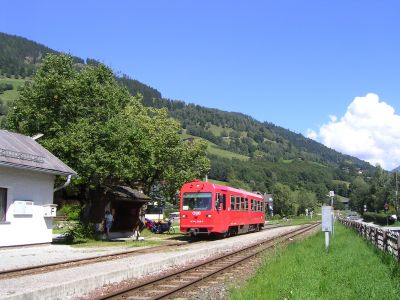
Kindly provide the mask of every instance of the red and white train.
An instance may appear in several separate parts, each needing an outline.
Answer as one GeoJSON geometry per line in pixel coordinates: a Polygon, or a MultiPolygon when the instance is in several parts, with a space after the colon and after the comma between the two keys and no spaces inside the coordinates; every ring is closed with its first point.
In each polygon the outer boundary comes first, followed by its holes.
{"type": "Polygon", "coordinates": [[[218,236],[226,237],[232,235],[240,234],[254,231],[258,231],[264,226],[265,218],[265,203],[264,199],[261,195],[243,190],[208,182],[194,181],[183,185],[180,192],[180,231],[195,236],[203,234],[208,235],[212,234],[218,236]]]}

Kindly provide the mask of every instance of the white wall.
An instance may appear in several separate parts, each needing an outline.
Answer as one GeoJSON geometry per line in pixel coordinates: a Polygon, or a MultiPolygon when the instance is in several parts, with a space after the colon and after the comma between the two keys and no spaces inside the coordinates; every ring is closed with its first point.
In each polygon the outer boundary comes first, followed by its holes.
{"type": "Polygon", "coordinates": [[[52,218],[48,217],[44,217],[44,210],[43,205],[49,204],[53,204],[53,192],[55,176],[50,174],[42,173],[33,171],[4,167],[0,166],[0,188],[8,188],[7,201],[6,223],[0,223],[0,246],[9,246],[42,243],[48,243],[52,242],[52,218]],[[34,202],[33,211],[32,215],[14,215],[14,200],[30,200],[34,202]]]}

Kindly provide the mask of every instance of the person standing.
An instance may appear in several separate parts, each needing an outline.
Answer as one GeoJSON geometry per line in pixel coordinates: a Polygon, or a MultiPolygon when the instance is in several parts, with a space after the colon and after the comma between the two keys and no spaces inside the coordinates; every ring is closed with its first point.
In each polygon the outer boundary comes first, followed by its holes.
{"type": "Polygon", "coordinates": [[[110,240],[110,230],[112,226],[113,220],[113,216],[110,211],[106,211],[105,216],[105,231],[107,238],[107,240],[110,240]]]}

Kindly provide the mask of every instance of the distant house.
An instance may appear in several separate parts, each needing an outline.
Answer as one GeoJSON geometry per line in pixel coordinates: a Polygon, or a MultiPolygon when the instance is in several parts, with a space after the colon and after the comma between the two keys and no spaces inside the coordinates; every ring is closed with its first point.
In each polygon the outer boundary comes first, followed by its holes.
{"type": "Polygon", "coordinates": [[[60,189],[54,187],[56,175],[67,176],[68,180],[77,173],[70,168],[38,143],[33,138],[4,130],[0,130],[0,247],[44,243],[52,243],[52,218],[56,212],[56,208],[53,204],[53,195],[55,190],[60,189]]]}
{"type": "Polygon", "coordinates": [[[341,203],[343,206],[344,204],[345,209],[349,209],[349,205],[350,199],[346,197],[337,197],[337,201],[341,203]]]}

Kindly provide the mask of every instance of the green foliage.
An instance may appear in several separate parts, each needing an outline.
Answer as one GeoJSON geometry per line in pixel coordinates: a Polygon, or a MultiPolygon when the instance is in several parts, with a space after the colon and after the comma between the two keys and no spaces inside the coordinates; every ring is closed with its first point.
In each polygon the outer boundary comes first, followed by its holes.
{"type": "Polygon", "coordinates": [[[57,215],[67,216],[67,220],[72,221],[77,221],[80,219],[81,209],[80,205],[69,205],[67,204],[57,211],[57,215]]]}
{"type": "Polygon", "coordinates": [[[387,202],[390,207],[394,207],[396,202],[394,190],[396,185],[395,180],[395,175],[384,170],[379,166],[377,166],[372,174],[365,179],[359,176],[353,180],[350,186],[351,194],[350,192],[351,206],[352,209],[362,213],[365,205],[368,211],[374,211],[378,212],[384,210],[384,203],[387,202]]]}
{"type": "MultiPolygon", "coordinates": [[[[28,77],[33,75],[37,67],[47,54],[56,54],[60,53],[45,46],[21,37],[0,33],[0,75],[4,74],[8,77],[14,76],[15,77],[28,77]]],[[[73,57],[75,62],[83,63],[83,60],[76,57],[73,57]]]]}
{"type": "Polygon", "coordinates": [[[7,116],[7,128],[28,135],[40,132],[45,134],[40,143],[79,173],[79,178],[74,179],[73,184],[97,189],[102,186],[122,183],[141,185],[147,193],[153,185],[163,182],[162,191],[170,198],[184,182],[202,177],[209,171],[209,161],[206,156],[207,145],[204,141],[182,142],[180,138],[181,127],[178,122],[170,117],[165,109],[148,108],[143,106],[139,97],[132,97],[127,90],[116,81],[111,70],[102,65],[90,66],[78,70],[74,68],[72,57],[64,55],[59,56],[48,55],[32,80],[21,89],[19,97],[7,116]]]}
{"type": "Polygon", "coordinates": [[[278,220],[282,219],[282,216],[279,214],[274,214],[271,219],[274,220],[278,220]]]}
{"type": "Polygon", "coordinates": [[[135,95],[139,94],[143,97],[142,102],[150,101],[155,98],[161,98],[161,93],[155,89],[148,86],[136,80],[132,79],[127,75],[123,75],[120,77],[116,77],[117,81],[122,85],[126,87],[131,94],[131,95],[135,95]]]}
{"type": "MultiPolygon", "coordinates": [[[[267,122],[262,123],[241,113],[231,113],[174,100],[164,99],[159,91],[127,76],[116,77],[111,70],[96,60],[88,58],[85,65],[82,59],[69,56],[53,56],[58,52],[23,38],[0,33],[0,71],[12,81],[25,81],[10,78],[31,76],[39,69],[32,83],[27,83],[21,92],[15,108],[10,111],[6,125],[3,117],[8,113],[10,102],[16,99],[18,94],[15,83],[13,90],[5,91],[0,97],[0,126],[27,134],[46,133],[40,142],[74,168],[81,175],[75,182],[93,187],[103,184],[121,183],[142,185],[148,191],[150,186],[170,181],[162,189],[167,198],[171,198],[179,182],[203,175],[209,167],[208,161],[198,157],[199,168],[189,166],[193,170],[175,175],[171,168],[164,169],[164,164],[155,162],[157,157],[181,167],[183,162],[176,162],[170,157],[184,151],[182,144],[170,151],[164,146],[178,143],[175,138],[163,139],[163,128],[170,126],[169,116],[175,118],[187,132],[206,140],[208,144],[207,151],[212,164],[209,177],[263,192],[271,191],[277,182],[287,185],[293,191],[308,191],[314,193],[319,202],[325,200],[328,190],[334,190],[336,194],[351,198],[351,206],[359,212],[365,203],[369,210],[381,210],[384,201],[395,202],[388,188],[393,183],[378,174],[371,181],[373,167],[367,163],[353,157],[341,154],[301,135],[267,122]],[[153,114],[159,116],[160,129],[155,140],[160,139],[161,145],[148,141],[154,132],[153,114]],[[364,173],[360,177],[366,183],[367,195],[364,184],[354,180],[361,169],[364,173]],[[140,162],[149,161],[142,176],[140,162]],[[151,108],[165,108],[169,113],[162,113],[151,108]],[[124,133],[121,128],[128,131],[138,125],[134,133],[124,133]],[[144,124],[132,119],[137,114],[144,124]],[[148,150],[155,145],[160,151],[148,150]],[[122,124],[125,117],[128,124],[122,124]],[[140,140],[135,142],[129,138],[140,140]]],[[[189,151],[192,155],[204,151],[197,141],[194,145],[197,150],[189,151]]],[[[301,212],[305,204],[296,203],[301,212]]],[[[178,123],[175,129],[181,131],[178,123]]],[[[173,132],[167,130],[169,137],[173,132]]]]}
{"type": "Polygon", "coordinates": [[[274,203],[274,212],[280,213],[281,215],[285,216],[296,215],[298,210],[298,203],[297,203],[295,195],[289,187],[280,183],[278,183],[273,187],[274,203]]]}
{"type": "Polygon", "coordinates": [[[86,224],[84,223],[77,222],[72,226],[67,229],[63,234],[64,239],[67,243],[71,244],[80,240],[92,239],[96,239],[97,238],[96,233],[96,228],[95,224],[91,223],[86,224]]]}
{"type": "Polygon", "coordinates": [[[13,89],[13,85],[9,83],[4,83],[0,82],[0,94],[4,92],[4,91],[11,90],[13,89]]]}
{"type": "Polygon", "coordinates": [[[305,210],[308,209],[309,211],[313,210],[319,205],[319,201],[318,201],[315,193],[305,190],[300,190],[296,192],[297,202],[299,206],[299,213],[304,214],[305,210]]]}
{"type": "Polygon", "coordinates": [[[389,224],[390,225],[395,223],[395,220],[391,218],[388,214],[371,212],[365,212],[363,215],[363,217],[364,221],[369,222],[373,222],[380,225],[385,225],[389,224]]]}
{"type": "Polygon", "coordinates": [[[335,229],[335,234],[328,253],[324,248],[324,233],[320,232],[314,236],[290,245],[285,249],[279,248],[272,257],[266,257],[263,265],[254,277],[241,287],[232,291],[229,299],[373,299],[398,299],[400,292],[398,265],[394,259],[378,252],[364,241],[354,232],[338,224],[335,229]],[[387,261],[382,260],[384,256],[387,261]]]}

